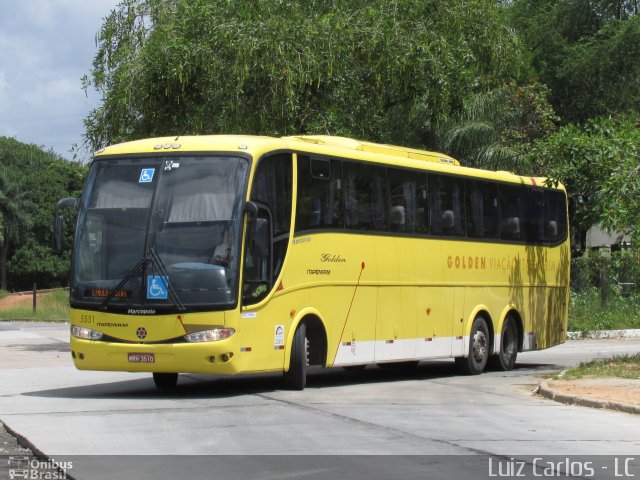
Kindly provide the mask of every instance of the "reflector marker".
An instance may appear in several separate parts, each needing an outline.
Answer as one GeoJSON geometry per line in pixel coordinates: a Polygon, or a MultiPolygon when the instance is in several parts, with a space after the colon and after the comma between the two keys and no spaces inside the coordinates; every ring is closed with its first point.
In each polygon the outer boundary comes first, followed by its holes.
{"type": "Polygon", "coordinates": [[[425,338],[424,340],[427,342],[429,342],[433,341],[433,338],[425,338]]]}
{"type": "Polygon", "coordinates": [[[284,350],[285,348],[285,346],[283,345],[276,345],[275,347],[274,345],[274,350],[284,350]]]}
{"type": "Polygon", "coordinates": [[[388,344],[393,344],[394,342],[394,340],[386,340],[385,343],[388,344]]]}
{"type": "Polygon", "coordinates": [[[252,347],[241,347],[240,350],[240,352],[250,352],[252,351],[252,347]]]}

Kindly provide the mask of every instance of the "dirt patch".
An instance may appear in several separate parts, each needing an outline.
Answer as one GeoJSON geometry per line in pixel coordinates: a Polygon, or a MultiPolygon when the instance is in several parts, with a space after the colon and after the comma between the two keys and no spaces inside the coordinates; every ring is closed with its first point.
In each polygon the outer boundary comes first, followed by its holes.
{"type": "Polygon", "coordinates": [[[563,380],[552,381],[548,382],[550,388],[562,394],[608,403],[615,403],[640,406],[640,379],[636,380],[619,379],[611,378],[601,378],[599,379],[563,380]]]}
{"type": "MultiPolygon", "coordinates": [[[[17,307],[23,307],[27,308],[33,305],[33,297],[32,293],[27,293],[25,294],[12,294],[0,299],[0,310],[2,310],[17,307]]],[[[36,298],[37,304],[44,298],[53,292],[43,292],[36,294],[36,298]]]]}

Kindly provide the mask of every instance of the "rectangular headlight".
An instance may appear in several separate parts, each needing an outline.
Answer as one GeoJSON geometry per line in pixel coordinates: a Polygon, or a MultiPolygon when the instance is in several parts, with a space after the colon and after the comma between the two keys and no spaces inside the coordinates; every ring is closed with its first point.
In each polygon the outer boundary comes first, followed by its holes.
{"type": "Polygon", "coordinates": [[[187,341],[192,343],[205,342],[210,342],[222,340],[226,339],[232,336],[235,332],[235,330],[231,328],[218,328],[214,329],[196,332],[189,334],[184,337],[187,341]]]}
{"type": "Polygon", "coordinates": [[[71,325],[71,334],[73,337],[90,340],[99,340],[103,337],[103,333],[96,331],[86,327],[76,326],[71,325]]]}

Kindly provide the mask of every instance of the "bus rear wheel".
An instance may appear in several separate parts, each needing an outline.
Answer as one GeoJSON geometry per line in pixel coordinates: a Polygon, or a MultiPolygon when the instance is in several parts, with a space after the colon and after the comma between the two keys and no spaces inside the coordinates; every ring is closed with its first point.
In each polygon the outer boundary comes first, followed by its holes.
{"type": "Polygon", "coordinates": [[[492,356],[489,360],[489,365],[492,369],[500,371],[508,371],[513,369],[515,365],[518,351],[518,330],[515,322],[512,317],[507,317],[504,322],[501,335],[500,350],[498,354],[492,356]]]}
{"type": "Polygon", "coordinates": [[[157,388],[163,390],[176,388],[178,379],[178,373],[163,373],[153,372],[153,378],[154,382],[157,388]]]}
{"type": "Polygon", "coordinates": [[[469,349],[467,357],[459,357],[455,359],[457,368],[464,374],[475,375],[482,373],[487,364],[489,356],[490,339],[488,327],[486,321],[482,316],[477,316],[472,325],[469,345],[469,349]]]}
{"type": "Polygon", "coordinates": [[[292,344],[289,370],[284,373],[284,387],[291,390],[303,390],[306,385],[306,373],[308,362],[308,350],[306,334],[306,325],[302,322],[295,332],[292,344]]]}

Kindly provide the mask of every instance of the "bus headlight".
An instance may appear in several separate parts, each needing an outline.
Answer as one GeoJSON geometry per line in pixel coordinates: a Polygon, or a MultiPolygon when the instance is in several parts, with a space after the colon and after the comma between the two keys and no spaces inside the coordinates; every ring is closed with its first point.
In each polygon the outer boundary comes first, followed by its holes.
{"type": "Polygon", "coordinates": [[[103,337],[103,333],[96,331],[86,327],[76,326],[71,325],[71,335],[74,337],[89,340],[99,340],[103,337]]]}
{"type": "Polygon", "coordinates": [[[215,329],[196,332],[189,334],[184,337],[187,341],[191,343],[204,342],[210,342],[222,340],[226,339],[232,336],[235,332],[235,330],[231,328],[215,328],[215,329]]]}

